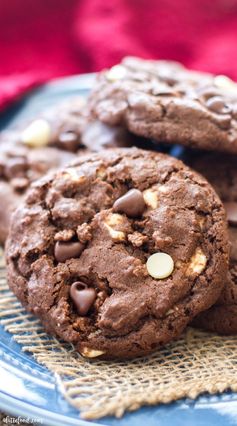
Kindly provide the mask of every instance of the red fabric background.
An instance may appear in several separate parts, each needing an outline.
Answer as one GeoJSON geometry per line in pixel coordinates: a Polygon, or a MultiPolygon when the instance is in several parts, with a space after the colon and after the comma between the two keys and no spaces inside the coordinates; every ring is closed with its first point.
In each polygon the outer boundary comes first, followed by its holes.
{"type": "Polygon", "coordinates": [[[179,60],[190,67],[218,73],[224,73],[237,80],[237,0],[67,0],[0,0],[0,109],[31,87],[52,78],[76,73],[96,71],[116,63],[125,55],[137,55],[147,58],[167,58],[179,60]]]}

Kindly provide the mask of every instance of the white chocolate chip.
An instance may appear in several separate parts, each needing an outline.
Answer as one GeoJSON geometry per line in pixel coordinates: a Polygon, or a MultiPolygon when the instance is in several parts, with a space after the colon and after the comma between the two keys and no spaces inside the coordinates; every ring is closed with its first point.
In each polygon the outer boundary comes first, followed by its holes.
{"type": "Polygon", "coordinates": [[[194,254],[191,258],[191,260],[186,273],[187,275],[196,274],[200,274],[205,268],[207,261],[207,259],[205,255],[200,248],[197,248],[194,254]]]}
{"type": "Polygon", "coordinates": [[[200,218],[198,222],[201,230],[203,229],[205,222],[205,221],[204,217],[200,217],[200,218]]]}
{"type": "Polygon", "coordinates": [[[106,74],[106,78],[111,82],[119,80],[124,78],[126,74],[126,68],[125,68],[121,65],[116,65],[110,69],[106,74]]]}
{"type": "Polygon", "coordinates": [[[111,213],[113,214],[109,214],[106,220],[106,223],[110,226],[115,226],[122,225],[124,221],[123,216],[119,214],[115,213],[111,213]]]}
{"type": "Polygon", "coordinates": [[[105,225],[109,232],[112,239],[115,240],[120,241],[124,241],[125,239],[125,233],[121,231],[117,231],[112,228],[106,224],[105,225]]]}
{"type": "Polygon", "coordinates": [[[21,138],[22,142],[29,146],[34,148],[41,147],[48,145],[50,138],[51,131],[49,123],[46,120],[42,119],[38,119],[34,121],[22,132],[21,138]]]}
{"type": "Polygon", "coordinates": [[[89,358],[95,358],[101,355],[105,354],[105,352],[104,351],[88,348],[84,347],[86,348],[83,348],[80,352],[82,356],[89,358]]]}
{"type": "Polygon", "coordinates": [[[174,314],[176,311],[178,314],[179,310],[179,307],[178,306],[174,306],[174,307],[170,309],[166,312],[165,316],[168,316],[174,314]]]}
{"type": "Polygon", "coordinates": [[[143,197],[145,202],[150,208],[155,209],[157,208],[158,204],[158,198],[157,194],[154,190],[148,189],[143,192],[143,197]]]}
{"type": "Polygon", "coordinates": [[[174,262],[171,256],[166,253],[160,252],[159,253],[155,253],[151,255],[148,259],[146,264],[148,272],[153,278],[158,279],[162,279],[166,278],[172,274],[174,267],[174,262]]]}
{"type": "Polygon", "coordinates": [[[101,335],[102,331],[101,333],[101,330],[97,330],[95,331],[90,333],[88,337],[90,338],[88,339],[93,339],[95,337],[99,335],[101,335]]]}
{"type": "Polygon", "coordinates": [[[170,309],[166,312],[165,316],[168,316],[174,313],[176,311],[174,309],[170,309]]]}
{"type": "Polygon", "coordinates": [[[124,217],[119,214],[114,213],[109,215],[104,223],[104,224],[108,230],[110,235],[112,238],[113,239],[119,241],[124,241],[126,238],[125,232],[116,230],[113,228],[115,227],[122,224],[123,224],[124,219],[122,218],[124,217]]]}
{"type": "Polygon", "coordinates": [[[77,171],[78,170],[76,170],[72,168],[68,168],[63,174],[65,174],[63,175],[73,181],[80,183],[84,182],[86,179],[85,175],[79,175],[77,171]]]}
{"type": "Polygon", "coordinates": [[[162,193],[165,194],[167,194],[170,190],[166,185],[162,185],[158,187],[157,190],[162,193]]]}
{"type": "Polygon", "coordinates": [[[220,89],[224,91],[233,92],[233,91],[237,91],[237,86],[235,82],[228,77],[224,75],[217,75],[214,79],[214,85],[220,89]]]}
{"type": "Polygon", "coordinates": [[[104,179],[106,178],[106,168],[104,167],[100,167],[97,171],[97,173],[96,173],[99,178],[104,179]]]}

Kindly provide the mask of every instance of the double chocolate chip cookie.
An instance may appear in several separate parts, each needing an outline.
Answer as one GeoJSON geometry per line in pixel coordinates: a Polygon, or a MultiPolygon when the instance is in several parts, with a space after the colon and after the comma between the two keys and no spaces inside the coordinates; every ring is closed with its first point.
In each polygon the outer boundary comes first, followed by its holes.
{"type": "MultiPolygon", "coordinates": [[[[3,132],[0,136],[0,196],[3,201],[0,206],[0,243],[4,243],[7,236],[12,211],[18,206],[31,182],[42,176],[49,171],[64,165],[81,153],[98,151],[102,149],[122,146],[143,145],[142,138],[138,138],[131,134],[121,127],[110,127],[96,120],[92,120],[87,110],[86,100],[80,97],[76,97],[48,110],[26,123],[20,123],[16,128],[3,132]]],[[[152,145],[146,142],[148,148],[152,145]]]]}
{"type": "Polygon", "coordinates": [[[224,334],[237,334],[237,157],[228,155],[208,154],[196,154],[191,161],[192,166],[206,177],[213,186],[223,201],[226,212],[229,225],[230,255],[230,266],[228,275],[223,292],[215,305],[207,311],[198,316],[195,321],[195,325],[202,327],[206,329],[224,334]]]}
{"type": "Polygon", "coordinates": [[[128,57],[123,60],[121,64],[99,74],[96,84],[90,96],[90,108],[93,115],[103,122],[112,125],[121,125],[138,135],[173,144],[177,144],[204,149],[226,151],[237,153],[237,85],[226,76],[216,76],[199,72],[190,71],[178,63],[166,61],[149,61],[128,57]]]}
{"type": "Polygon", "coordinates": [[[9,286],[27,309],[39,316],[47,331],[73,343],[78,351],[85,357],[126,358],[147,354],[177,337],[195,316],[212,305],[220,295],[228,269],[228,245],[224,209],[218,197],[206,180],[191,170],[178,160],[167,155],[131,148],[108,150],[86,156],[81,156],[72,164],[63,170],[41,179],[33,184],[22,206],[14,213],[9,237],[7,242],[6,253],[9,286]]]}
{"type": "Polygon", "coordinates": [[[81,97],[67,104],[49,110],[45,113],[34,119],[26,123],[21,123],[13,129],[1,133],[0,138],[0,194],[2,202],[0,206],[0,243],[3,244],[7,236],[10,222],[11,213],[20,203],[31,182],[42,176],[50,170],[61,167],[76,157],[76,153],[80,146],[81,142],[80,138],[83,127],[84,128],[86,119],[83,115],[84,101],[81,97]]]}

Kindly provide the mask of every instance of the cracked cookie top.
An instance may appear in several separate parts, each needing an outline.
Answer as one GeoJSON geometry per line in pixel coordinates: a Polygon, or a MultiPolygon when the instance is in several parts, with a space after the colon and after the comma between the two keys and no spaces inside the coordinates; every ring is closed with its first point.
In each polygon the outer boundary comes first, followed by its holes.
{"type": "Polygon", "coordinates": [[[228,252],[225,217],[223,207],[218,197],[206,180],[191,170],[178,160],[167,155],[132,148],[128,149],[115,149],[80,157],[68,167],[63,170],[41,179],[33,184],[23,206],[14,213],[6,249],[9,285],[25,306],[40,317],[47,330],[73,343],[81,354],[88,357],[123,358],[146,354],[178,336],[194,316],[214,303],[220,294],[226,276],[228,252]]]}
{"type": "Polygon", "coordinates": [[[103,122],[112,125],[123,125],[136,134],[156,140],[175,144],[179,143],[191,147],[195,147],[203,149],[237,152],[237,85],[226,76],[214,75],[198,72],[190,71],[178,63],[169,61],[152,61],[129,57],[124,59],[120,64],[100,73],[90,96],[90,108],[93,115],[103,122]]]}

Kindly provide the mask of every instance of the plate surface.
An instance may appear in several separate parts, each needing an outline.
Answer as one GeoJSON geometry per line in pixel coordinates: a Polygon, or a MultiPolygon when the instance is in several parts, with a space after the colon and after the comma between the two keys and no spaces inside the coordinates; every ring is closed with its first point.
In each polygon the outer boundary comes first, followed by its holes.
{"type": "MultiPolygon", "coordinates": [[[[29,418],[38,420],[38,424],[61,426],[73,425],[84,426],[102,425],[111,426],[142,426],[146,424],[150,426],[223,426],[237,425],[237,394],[228,392],[218,396],[203,396],[194,401],[184,400],[167,405],[148,407],[144,407],[133,413],[128,413],[121,419],[109,417],[93,422],[81,421],[79,413],[64,400],[58,390],[53,375],[45,368],[37,363],[29,354],[22,352],[20,345],[13,341],[12,335],[8,333],[0,326],[0,410],[18,416],[25,416],[29,418]]],[[[82,75],[56,80],[36,90],[15,106],[0,117],[0,129],[7,128],[18,121],[36,113],[41,110],[68,97],[87,94],[94,79],[94,75],[82,75]]],[[[179,149],[176,147],[173,153],[179,154],[179,149]]]]}

